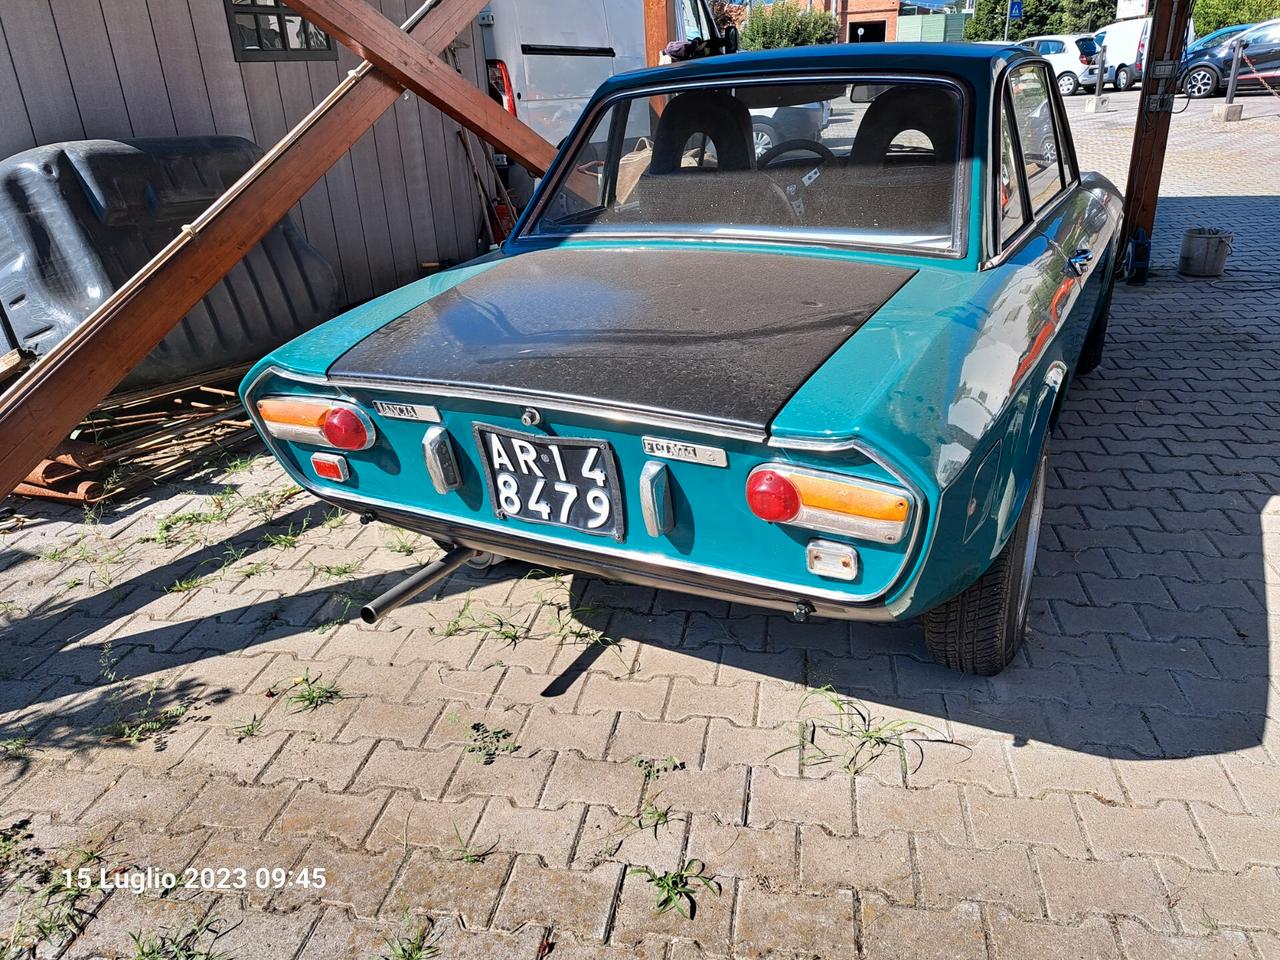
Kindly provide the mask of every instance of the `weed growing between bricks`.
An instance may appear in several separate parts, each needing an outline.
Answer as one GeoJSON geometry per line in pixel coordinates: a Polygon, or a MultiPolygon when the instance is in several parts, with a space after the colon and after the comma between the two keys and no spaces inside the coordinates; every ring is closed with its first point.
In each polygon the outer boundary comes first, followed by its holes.
{"type": "Polygon", "coordinates": [[[687,920],[693,920],[697,909],[696,896],[702,891],[708,891],[717,896],[721,893],[721,886],[714,876],[706,874],[706,866],[701,860],[694,858],[686,861],[680,870],[658,873],[648,867],[636,867],[629,870],[630,875],[642,876],[657,890],[654,914],[661,915],[673,909],[687,920]]]}
{"type": "Polygon", "coordinates": [[[840,695],[828,684],[809,692],[800,703],[801,714],[813,702],[826,706],[826,712],[802,719],[798,725],[797,742],[774,752],[769,759],[797,750],[802,768],[833,764],[853,777],[866,770],[887,752],[897,755],[904,780],[919,770],[925,759],[925,746],[932,744],[944,744],[971,749],[953,740],[942,731],[927,724],[907,719],[892,720],[875,714],[861,701],[840,695]]]}
{"type": "Polygon", "coordinates": [[[230,956],[214,949],[217,940],[225,934],[222,923],[216,918],[206,918],[200,921],[167,931],[151,934],[129,933],[134,952],[130,960],[234,960],[230,956]]]}
{"type": "Polygon", "coordinates": [[[486,765],[492,764],[499,755],[516,752],[520,746],[513,742],[511,732],[504,728],[490,728],[485,723],[477,721],[471,725],[471,741],[465,748],[465,753],[474,756],[477,761],[486,765]]]}

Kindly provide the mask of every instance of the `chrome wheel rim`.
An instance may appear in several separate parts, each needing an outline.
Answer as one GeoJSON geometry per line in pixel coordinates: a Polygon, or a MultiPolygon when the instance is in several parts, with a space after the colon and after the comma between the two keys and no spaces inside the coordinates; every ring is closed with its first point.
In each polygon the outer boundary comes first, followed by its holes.
{"type": "Polygon", "coordinates": [[[753,139],[756,157],[758,157],[774,146],[773,138],[767,133],[763,131],[758,130],[753,133],[753,139]]]}
{"type": "Polygon", "coordinates": [[[1018,606],[1018,625],[1026,622],[1031,592],[1032,581],[1044,508],[1047,469],[1043,460],[1035,485],[1029,493],[1030,501],[1025,508],[1031,511],[1030,515],[1026,549],[1024,554],[1018,606]]]}
{"type": "Polygon", "coordinates": [[[1074,89],[1075,83],[1074,78],[1069,75],[1064,75],[1059,77],[1057,82],[1060,92],[1064,95],[1070,95],[1074,89]]]}
{"type": "Polygon", "coordinates": [[[1186,82],[1186,88],[1189,95],[1193,97],[1200,97],[1207,96],[1212,88],[1212,80],[1207,71],[1194,71],[1188,78],[1186,82]]]}

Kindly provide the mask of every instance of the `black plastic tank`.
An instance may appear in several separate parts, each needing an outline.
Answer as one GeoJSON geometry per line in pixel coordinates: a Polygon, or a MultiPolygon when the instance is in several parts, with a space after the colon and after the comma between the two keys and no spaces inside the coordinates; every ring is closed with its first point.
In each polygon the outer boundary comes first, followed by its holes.
{"type": "MultiPolygon", "coordinates": [[[[19,346],[43,355],[75,329],[107,297],[132,276],[260,158],[262,150],[248,140],[231,136],[125,140],[94,140],[58,143],[27,150],[0,162],[0,354],[19,346]]],[[[148,388],[248,364],[277,346],[334,315],[338,307],[338,285],[333,269],[287,216],[246,255],[121,383],[117,391],[148,388]]]]}

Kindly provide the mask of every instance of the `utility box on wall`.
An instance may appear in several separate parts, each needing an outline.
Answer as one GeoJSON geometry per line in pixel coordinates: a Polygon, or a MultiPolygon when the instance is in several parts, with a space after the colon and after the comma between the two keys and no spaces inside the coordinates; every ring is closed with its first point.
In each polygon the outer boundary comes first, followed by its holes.
{"type": "Polygon", "coordinates": [[[947,14],[926,14],[910,16],[900,16],[897,21],[896,41],[913,42],[919,41],[930,42],[963,42],[965,25],[970,16],[962,13],[949,13],[947,14]]]}

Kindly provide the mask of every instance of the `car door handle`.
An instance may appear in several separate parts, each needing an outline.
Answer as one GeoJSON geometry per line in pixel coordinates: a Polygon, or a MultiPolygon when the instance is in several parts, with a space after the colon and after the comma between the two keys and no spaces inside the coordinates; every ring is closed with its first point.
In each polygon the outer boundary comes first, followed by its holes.
{"type": "Polygon", "coordinates": [[[1087,271],[1093,258],[1093,252],[1087,248],[1081,248],[1068,258],[1067,265],[1068,271],[1077,277],[1083,277],[1087,271]]]}

